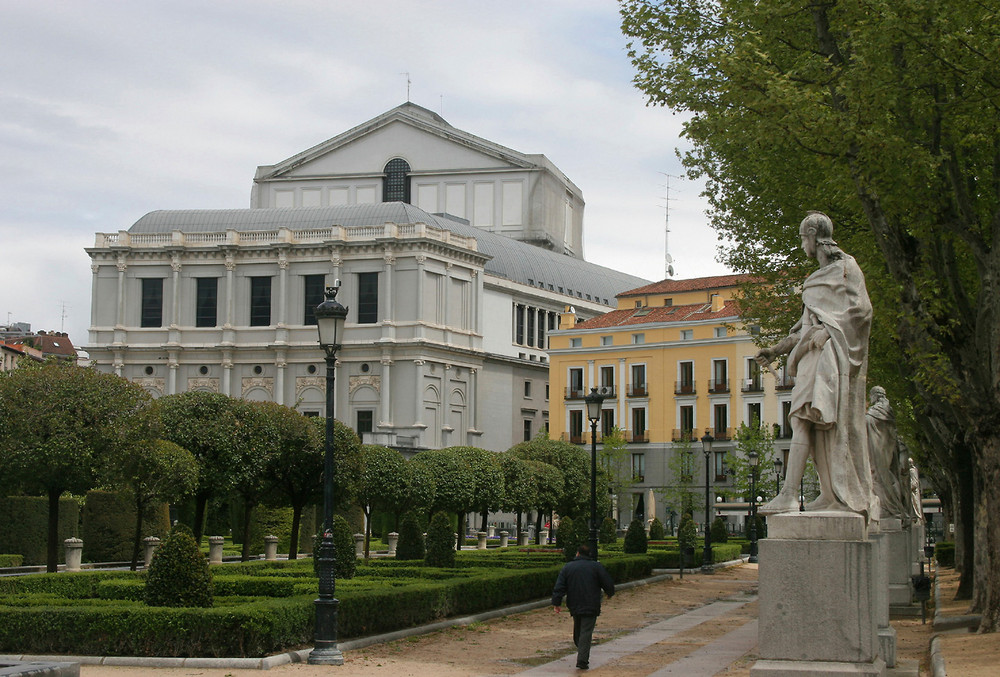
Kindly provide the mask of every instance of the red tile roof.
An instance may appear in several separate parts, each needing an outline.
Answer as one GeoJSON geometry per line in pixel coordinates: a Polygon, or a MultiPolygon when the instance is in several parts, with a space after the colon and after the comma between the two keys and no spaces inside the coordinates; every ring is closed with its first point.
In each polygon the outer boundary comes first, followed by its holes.
{"type": "Polygon", "coordinates": [[[588,329],[605,328],[634,325],[684,323],[739,318],[740,309],[737,300],[725,300],[720,311],[712,312],[710,303],[704,303],[676,306],[663,306],[636,308],[615,310],[575,325],[574,329],[588,329]]]}
{"type": "Polygon", "coordinates": [[[76,352],[72,342],[66,333],[51,332],[53,333],[42,333],[24,337],[20,337],[12,342],[16,345],[26,345],[34,348],[42,352],[44,356],[53,355],[72,358],[76,357],[76,352]]]}
{"type": "Polygon", "coordinates": [[[670,293],[676,293],[723,288],[733,287],[760,279],[752,275],[746,274],[730,274],[732,275],[713,276],[680,280],[666,279],[641,287],[623,292],[617,295],[617,298],[639,295],[670,293]]]}

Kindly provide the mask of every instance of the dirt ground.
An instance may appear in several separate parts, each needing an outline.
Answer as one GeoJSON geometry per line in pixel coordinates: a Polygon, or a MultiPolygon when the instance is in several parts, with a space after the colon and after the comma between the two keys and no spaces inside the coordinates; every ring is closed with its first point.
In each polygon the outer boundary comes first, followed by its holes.
{"type": "MultiPolygon", "coordinates": [[[[309,677],[339,672],[352,677],[386,676],[399,677],[464,677],[474,675],[510,675],[572,653],[572,622],[568,613],[547,608],[346,652],[343,668],[294,664],[281,666],[267,672],[278,676],[309,677]]],[[[745,565],[720,571],[711,576],[693,575],[625,590],[606,602],[595,633],[595,642],[606,641],[693,608],[756,589],[757,565],[745,565]]],[[[596,677],[643,677],[756,617],[757,609],[755,602],[622,659],[588,672],[596,677]]],[[[1000,673],[996,663],[1000,652],[1000,635],[981,636],[966,633],[944,636],[944,650],[949,675],[967,677],[994,677],[1000,673]]],[[[81,677],[130,677],[153,674],[159,677],[260,677],[260,670],[179,668],[163,669],[81,666],[81,677]]],[[[892,621],[897,630],[897,654],[900,659],[915,659],[921,662],[921,675],[929,675],[929,644],[933,633],[930,620],[922,626],[920,619],[892,621]]],[[[719,674],[728,677],[747,677],[757,656],[750,652],[719,674]]],[[[948,569],[941,571],[947,601],[957,583],[957,577],[948,569]]],[[[964,602],[945,609],[959,615],[966,613],[964,602]]]]}

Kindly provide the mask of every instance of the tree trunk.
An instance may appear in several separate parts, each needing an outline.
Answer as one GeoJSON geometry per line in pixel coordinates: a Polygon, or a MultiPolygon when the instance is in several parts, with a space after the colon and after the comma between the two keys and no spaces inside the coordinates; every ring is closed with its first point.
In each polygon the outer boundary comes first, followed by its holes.
{"type": "Polygon", "coordinates": [[[362,506],[363,512],[365,516],[365,523],[364,556],[365,560],[369,559],[370,555],[371,516],[372,510],[370,505],[366,506],[362,506]]]}
{"type": "Polygon", "coordinates": [[[520,539],[522,527],[522,513],[519,509],[516,514],[516,535],[517,543],[520,543],[520,539]]]}
{"type": "Polygon", "coordinates": [[[291,528],[291,541],[289,547],[289,551],[288,560],[297,560],[301,517],[304,505],[293,504],[293,514],[291,528]]]}
{"type": "Polygon", "coordinates": [[[48,518],[47,541],[47,565],[46,569],[48,573],[54,573],[58,571],[58,536],[59,514],[59,499],[62,493],[62,489],[48,489],[48,518]]]}
{"type": "Polygon", "coordinates": [[[464,513],[457,513],[457,523],[458,537],[456,543],[456,551],[460,551],[464,542],[465,534],[465,530],[464,526],[466,517],[464,513]]]}
{"type": "Polygon", "coordinates": [[[543,517],[543,512],[540,508],[537,512],[536,519],[535,544],[538,545],[541,543],[540,536],[543,517]]]}
{"type": "Polygon", "coordinates": [[[975,595],[977,610],[983,615],[978,633],[990,633],[1000,631],[1000,439],[994,438],[984,441],[977,458],[980,478],[979,488],[981,493],[978,505],[982,507],[980,514],[981,529],[977,535],[982,537],[976,549],[977,557],[977,575],[975,595]]]}
{"type": "Polygon", "coordinates": [[[130,571],[136,571],[141,545],[141,538],[143,519],[143,502],[141,498],[137,496],[135,503],[136,516],[133,540],[132,556],[130,566],[130,571]]]}
{"type": "Polygon", "coordinates": [[[481,526],[480,531],[487,531],[488,509],[484,508],[481,514],[481,526]]]}
{"type": "Polygon", "coordinates": [[[243,514],[242,537],[243,540],[241,552],[241,561],[244,562],[248,561],[250,556],[250,542],[251,520],[254,503],[245,499],[243,514]]]}
{"type": "Polygon", "coordinates": [[[193,537],[200,548],[201,538],[202,540],[207,503],[209,498],[208,494],[199,493],[196,497],[194,523],[192,526],[193,537]]]}
{"type": "Polygon", "coordinates": [[[961,574],[958,588],[955,595],[956,600],[971,600],[973,596],[975,576],[976,526],[975,474],[971,464],[964,464],[955,471],[955,482],[957,489],[955,496],[955,536],[956,568],[961,574]]]}

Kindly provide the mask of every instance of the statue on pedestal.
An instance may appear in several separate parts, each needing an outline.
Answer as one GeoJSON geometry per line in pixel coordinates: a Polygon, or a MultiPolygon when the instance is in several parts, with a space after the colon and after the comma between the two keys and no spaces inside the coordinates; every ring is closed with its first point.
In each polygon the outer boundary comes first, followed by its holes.
{"type": "Polygon", "coordinates": [[[791,330],[789,335],[775,346],[761,350],[756,357],[757,362],[766,367],[779,355],[788,354],[787,372],[795,377],[790,418],[792,437],[785,482],[780,493],[760,510],[764,515],[799,510],[798,488],[808,458],[812,456],[820,482],[820,495],[805,509],[843,511],[861,514],[868,522],[878,505],[873,493],[866,438],[865,399],[868,346],[872,312],[863,274],[855,260],[840,249],[832,238],[833,226],[829,217],[819,212],[810,212],[800,225],[801,246],[806,255],[817,259],[820,267],[805,280],[802,291],[803,309],[801,318],[791,330]]]}
{"type": "Polygon", "coordinates": [[[922,494],[919,473],[914,463],[912,458],[909,458],[909,473],[910,507],[911,517],[917,522],[923,522],[924,518],[922,504],[922,494]]]}
{"type": "Polygon", "coordinates": [[[873,386],[869,394],[869,408],[866,415],[869,458],[874,492],[879,500],[881,517],[905,519],[910,516],[909,495],[909,484],[903,489],[900,483],[900,445],[893,410],[884,390],[881,386],[873,386]]]}

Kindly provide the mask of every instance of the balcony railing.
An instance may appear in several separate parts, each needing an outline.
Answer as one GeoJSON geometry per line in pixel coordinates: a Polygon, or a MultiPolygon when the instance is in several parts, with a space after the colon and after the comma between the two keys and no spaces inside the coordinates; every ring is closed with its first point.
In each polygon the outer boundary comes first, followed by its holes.
{"type": "Polygon", "coordinates": [[[627,388],[627,397],[644,397],[648,396],[648,388],[646,383],[642,383],[640,384],[629,384],[627,388]]]}
{"type": "Polygon", "coordinates": [[[795,380],[794,376],[784,375],[782,377],[776,380],[776,390],[788,390],[794,387],[795,380]]]}
{"type": "Polygon", "coordinates": [[[579,434],[581,435],[577,435],[569,434],[569,442],[573,444],[585,444],[587,440],[585,435],[579,434]]]}
{"type": "Polygon", "coordinates": [[[616,386],[612,385],[601,385],[597,387],[598,392],[606,398],[613,398],[617,397],[617,393],[616,386]]]}
{"type": "Polygon", "coordinates": [[[587,394],[585,390],[582,386],[578,387],[570,386],[565,389],[565,399],[583,399],[587,394]]]}
{"type": "Polygon", "coordinates": [[[672,434],[672,442],[691,442],[695,441],[695,435],[693,429],[673,429],[672,434]]]}
{"type": "Polygon", "coordinates": [[[792,433],[791,426],[775,426],[775,439],[789,439],[792,437],[792,433]]]}
{"type": "Polygon", "coordinates": [[[763,382],[759,377],[753,378],[743,379],[741,387],[741,391],[745,393],[750,392],[763,392],[763,382]]]}
{"type": "Polygon", "coordinates": [[[710,393],[728,393],[730,390],[728,379],[710,379],[708,382],[708,389],[710,393]]]}
{"type": "Polygon", "coordinates": [[[649,430],[645,431],[637,432],[633,431],[629,433],[629,441],[633,443],[649,443],[649,430]]]}
{"type": "Polygon", "coordinates": [[[675,384],[675,394],[680,395],[692,395],[696,394],[696,388],[694,382],[690,381],[677,381],[675,384]]]}
{"type": "Polygon", "coordinates": [[[715,441],[728,441],[733,439],[733,430],[730,428],[723,429],[714,429],[712,432],[715,441]]]}

